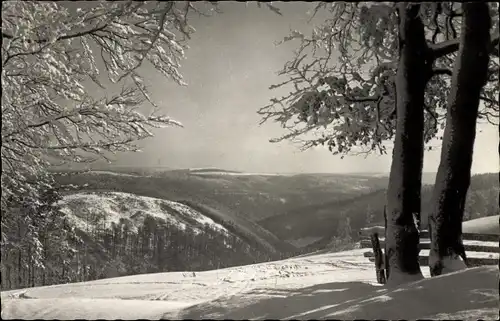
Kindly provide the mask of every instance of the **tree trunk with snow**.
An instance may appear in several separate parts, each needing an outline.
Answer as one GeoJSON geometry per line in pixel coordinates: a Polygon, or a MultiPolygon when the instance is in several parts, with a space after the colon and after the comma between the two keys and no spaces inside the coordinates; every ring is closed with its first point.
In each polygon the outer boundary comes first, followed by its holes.
{"type": "Polygon", "coordinates": [[[424,139],[423,135],[424,117],[423,112],[425,88],[431,69],[423,25],[419,14],[420,4],[398,3],[399,31],[399,56],[398,69],[396,75],[396,100],[397,122],[389,185],[387,195],[387,210],[386,251],[390,273],[387,281],[387,285],[395,285],[409,281],[423,278],[419,263],[419,234],[414,220],[414,216],[419,220],[421,207],[420,203],[421,181],[424,139]]]}
{"type": "Polygon", "coordinates": [[[455,262],[450,266],[446,266],[454,261],[460,261],[458,255],[465,257],[461,238],[465,199],[470,182],[473,149],[476,130],[476,121],[478,113],[480,91],[486,83],[488,70],[491,20],[487,3],[463,3],[464,15],[458,55],[453,72],[448,108],[446,127],[444,132],[440,163],[434,189],[432,210],[429,214],[429,228],[431,240],[431,248],[429,256],[429,266],[432,277],[459,268],[465,268],[464,262],[455,262]]]}

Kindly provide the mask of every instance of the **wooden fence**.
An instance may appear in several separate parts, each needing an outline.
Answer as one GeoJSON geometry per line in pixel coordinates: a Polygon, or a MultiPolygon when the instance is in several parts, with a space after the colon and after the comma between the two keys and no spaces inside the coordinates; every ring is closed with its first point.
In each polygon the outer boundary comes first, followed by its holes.
{"type": "MultiPolygon", "coordinates": [[[[463,241],[467,257],[468,266],[471,267],[486,265],[497,265],[499,262],[499,255],[500,251],[499,244],[499,235],[489,234],[463,233],[463,241]]],[[[384,228],[377,226],[375,227],[367,228],[360,230],[361,242],[361,248],[366,248],[371,250],[364,253],[364,256],[368,258],[371,262],[375,262],[375,257],[372,244],[371,235],[376,232],[379,237],[380,249],[385,250],[384,228]]],[[[429,232],[425,230],[420,232],[420,240],[419,247],[420,251],[419,256],[419,261],[421,266],[428,266],[428,257],[430,246],[429,232]]]]}

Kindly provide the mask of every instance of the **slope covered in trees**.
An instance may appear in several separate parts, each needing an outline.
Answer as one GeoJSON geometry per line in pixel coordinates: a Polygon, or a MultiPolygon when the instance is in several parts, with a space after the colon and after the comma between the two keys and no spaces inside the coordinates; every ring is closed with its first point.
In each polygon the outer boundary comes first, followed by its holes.
{"type": "MultiPolygon", "coordinates": [[[[241,237],[197,211],[180,203],[120,193],[80,193],[68,195],[56,204],[54,210],[62,214],[58,217],[64,224],[67,233],[57,239],[64,247],[53,244],[46,246],[38,266],[29,252],[37,248],[27,243],[25,248],[8,248],[2,252],[2,290],[8,289],[84,281],[127,275],[174,271],[196,271],[222,268],[235,265],[248,264],[279,258],[279,256],[258,245],[255,239],[241,237]]],[[[59,228],[46,227],[41,237],[42,242],[50,242],[59,228]]],[[[18,234],[22,238],[26,232],[22,231],[18,234]]]]}

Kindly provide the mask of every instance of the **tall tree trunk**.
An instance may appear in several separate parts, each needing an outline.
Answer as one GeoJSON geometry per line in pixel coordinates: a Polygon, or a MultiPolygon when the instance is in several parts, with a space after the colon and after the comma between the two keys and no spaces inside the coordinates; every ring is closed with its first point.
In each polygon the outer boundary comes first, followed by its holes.
{"type": "Polygon", "coordinates": [[[46,285],[46,281],[47,267],[48,259],[47,236],[47,231],[45,228],[42,239],[43,241],[43,259],[42,280],[41,279],[42,285],[41,283],[42,286],[46,285]]]}
{"type": "Polygon", "coordinates": [[[423,278],[419,263],[419,234],[414,218],[419,219],[421,207],[420,195],[421,191],[421,178],[423,162],[423,150],[424,142],[423,135],[424,121],[423,112],[425,88],[430,72],[428,49],[425,38],[424,29],[419,13],[420,4],[398,3],[399,31],[399,61],[396,76],[396,102],[397,120],[396,131],[387,198],[387,209],[386,252],[390,271],[387,284],[391,286],[417,279],[423,278]]]}
{"type": "Polygon", "coordinates": [[[463,4],[464,15],[458,56],[454,66],[448,108],[446,126],[444,133],[440,164],[438,170],[433,196],[433,205],[429,217],[429,228],[431,236],[431,248],[429,256],[429,268],[432,276],[448,272],[447,261],[463,251],[463,244],[461,239],[464,204],[470,182],[473,149],[476,131],[476,123],[478,112],[480,91],[486,83],[488,69],[491,20],[488,9],[488,4],[481,2],[467,2],[463,4]]]}
{"type": "Polygon", "coordinates": [[[32,245],[28,244],[27,257],[26,261],[27,263],[27,277],[25,280],[27,288],[28,287],[30,286],[32,274],[31,273],[32,259],[31,246],[32,245]]]}
{"type": "Polygon", "coordinates": [[[31,270],[31,280],[30,287],[35,287],[36,277],[36,267],[34,263],[32,261],[31,270]]]}
{"type": "Polygon", "coordinates": [[[17,283],[18,288],[21,288],[22,286],[22,247],[20,243],[21,237],[21,223],[19,218],[17,222],[18,224],[17,234],[18,238],[18,258],[17,267],[18,273],[17,277],[18,285],[17,283]]]}
{"type": "Polygon", "coordinates": [[[5,289],[12,289],[12,283],[11,278],[12,272],[11,274],[12,270],[11,268],[10,261],[8,266],[7,264],[7,288],[5,289]]]}

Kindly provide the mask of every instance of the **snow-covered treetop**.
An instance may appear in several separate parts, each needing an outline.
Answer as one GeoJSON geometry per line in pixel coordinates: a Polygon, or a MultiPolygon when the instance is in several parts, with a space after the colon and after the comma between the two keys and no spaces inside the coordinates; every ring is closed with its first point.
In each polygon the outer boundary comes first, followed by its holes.
{"type": "Polygon", "coordinates": [[[6,197],[22,190],[29,189],[29,180],[38,175],[41,169],[54,160],[86,162],[111,152],[137,150],[135,141],[152,136],[150,128],[181,124],[176,121],[158,113],[159,106],[152,100],[144,83],[140,68],[146,61],[167,78],[181,85],[186,85],[179,70],[187,48],[186,42],[194,30],[188,23],[187,17],[194,13],[208,16],[217,8],[211,4],[183,2],[153,2],[113,1],[87,2],[79,9],[60,2],[18,1],[5,1],[2,6],[2,96],[2,207],[6,197]],[[121,93],[110,97],[97,97],[95,92],[90,91],[89,82],[105,89],[101,77],[106,77],[113,83],[123,84],[121,93]],[[152,112],[146,115],[136,110],[148,102],[152,107],[152,112]]]}
{"type": "MultiPolygon", "coordinates": [[[[270,104],[261,108],[258,112],[262,117],[262,122],[272,120],[281,124],[289,133],[270,141],[276,142],[288,139],[301,142],[303,150],[318,145],[326,145],[334,154],[386,152],[385,142],[392,139],[395,129],[395,95],[394,78],[397,66],[398,50],[398,18],[395,4],[390,2],[375,3],[321,2],[315,7],[313,17],[321,10],[327,11],[327,18],[320,24],[316,25],[310,36],[294,29],[279,44],[297,40],[298,45],[291,60],[286,62],[278,74],[287,79],[283,82],[270,87],[270,89],[286,90],[289,94],[271,99],[270,104]]],[[[452,71],[460,36],[461,9],[459,4],[450,2],[421,3],[420,14],[427,35],[429,60],[433,62],[434,71],[428,83],[425,98],[425,142],[437,137],[443,127],[452,71]]],[[[492,36],[492,58],[490,62],[490,77],[481,95],[483,106],[479,116],[492,123],[498,123],[499,112],[498,63],[498,3],[490,3],[493,23],[492,36]]]]}

